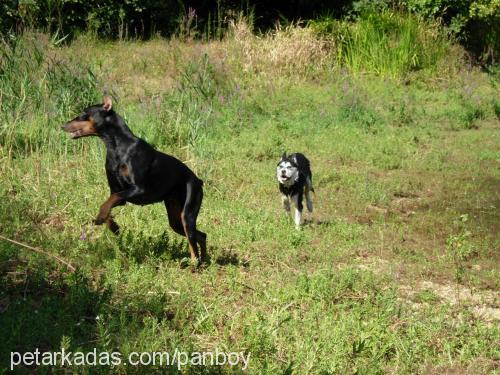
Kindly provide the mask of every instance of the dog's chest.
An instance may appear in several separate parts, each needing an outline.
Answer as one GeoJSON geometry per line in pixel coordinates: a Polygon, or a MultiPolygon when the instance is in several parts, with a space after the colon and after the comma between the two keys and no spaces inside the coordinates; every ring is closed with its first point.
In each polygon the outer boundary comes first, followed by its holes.
{"type": "Polygon", "coordinates": [[[131,172],[127,164],[125,163],[119,165],[115,173],[123,180],[128,181],[126,182],[130,181],[131,173],[131,172]]]}
{"type": "Polygon", "coordinates": [[[280,183],[279,186],[280,192],[284,195],[288,196],[292,196],[298,194],[300,191],[300,184],[297,182],[290,186],[285,186],[285,185],[280,183]]]}
{"type": "Polygon", "coordinates": [[[132,178],[132,172],[130,163],[117,157],[116,155],[108,155],[106,162],[106,171],[112,175],[117,182],[119,183],[122,188],[126,188],[131,184],[132,178]]]}

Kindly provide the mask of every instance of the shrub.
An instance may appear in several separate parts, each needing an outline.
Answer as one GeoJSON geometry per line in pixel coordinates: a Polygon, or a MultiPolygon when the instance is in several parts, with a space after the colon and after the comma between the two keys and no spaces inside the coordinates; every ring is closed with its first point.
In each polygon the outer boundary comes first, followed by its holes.
{"type": "Polygon", "coordinates": [[[354,73],[368,72],[391,77],[401,77],[414,70],[425,69],[437,70],[438,63],[447,57],[451,44],[447,37],[440,32],[437,26],[409,14],[400,13],[389,10],[384,10],[380,12],[371,12],[361,15],[357,21],[348,23],[340,22],[334,31],[336,39],[339,43],[337,50],[337,60],[354,73]]]}
{"type": "Polygon", "coordinates": [[[427,18],[437,18],[449,28],[447,29],[462,40],[468,49],[484,62],[494,63],[500,47],[500,29],[498,26],[500,22],[500,0],[477,0],[473,1],[461,0],[457,1],[453,0],[406,0],[402,3],[411,11],[427,18]]]}

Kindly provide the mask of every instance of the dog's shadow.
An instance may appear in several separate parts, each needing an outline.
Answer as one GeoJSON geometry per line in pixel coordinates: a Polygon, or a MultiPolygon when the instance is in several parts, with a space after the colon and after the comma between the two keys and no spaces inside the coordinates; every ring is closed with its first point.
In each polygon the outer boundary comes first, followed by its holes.
{"type": "Polygon", "coordinates": [[[333,224],[334,222],[330,220],[321,219],[307,218],[305,218],[303,224],[305,226],[329,226],[333,224]]]}
{"type": "Polygon", "coordinates": [[[215,263],[220,266],[234,265],[235,266],[242,265],[242,263],[237,254],[233,252],[229,251],[223,251],[222,253],[218,255],[215,259],[215,263]]]}
{"type": "Polygon", "coordinates": [[[158,236],[149,235],[142,232],[125,231],[119,234],[117,241],[120,251],[137,262],[143,262],[147,257],[164,258],[176,261],[189,257],[189,252],[186,239],[182,237],[165,232],[158,236]]]}
{"type": "MultiPolygon", "coordinates": [[[[159,235],[152,235],[141,232],[130,231],[126,231],[119,234],[117,238],[117,244],[120,252],[136,262],[140,263],[144,262],[147,258],[157,258],[182,263],[190,257],[187,240],[183,237],[166,231],[159,235]]],[[[218,250],[210,245],[207,250],[207,255],[204,264],[206,266],[211,264],[215,264],[219,266],[230,266],[249,267],[249,260],[241,258],[237,253],[231,250],[216,251],[218,250]]]]}
{"type": "MultiPolygon", "coordinates": [[[[142,232],[126,231],[119,234],[117,238],[119,251],[140,264],[148,258],[156,258],[168,260],[181,263],[190,258],[190,255],[187,240],[183,237],[170,233],[167,230],[158,236],[149,235],[142,232]]],[[[205,260],[205,266],[215,263],[220,266],[227,266],[229,265],[247,267],[249,262],[241,259],[236,253],[228,250],[216,255],[217,249],[213,247],[209,246],[207,250],[207,257],[205,260]]]]}

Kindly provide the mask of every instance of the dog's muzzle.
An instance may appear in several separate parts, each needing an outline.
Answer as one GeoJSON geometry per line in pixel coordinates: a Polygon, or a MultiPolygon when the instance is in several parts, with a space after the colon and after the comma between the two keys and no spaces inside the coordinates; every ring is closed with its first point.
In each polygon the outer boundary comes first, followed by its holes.
{"type": "Polygon", "coordinates": [[[92,135],[96,135],[95,122],[92,120],[87,120],[83,121],[73,120],[62,126],[62,130],[69,133],[70,137],[74,139],[86,136],[92,135]]]}

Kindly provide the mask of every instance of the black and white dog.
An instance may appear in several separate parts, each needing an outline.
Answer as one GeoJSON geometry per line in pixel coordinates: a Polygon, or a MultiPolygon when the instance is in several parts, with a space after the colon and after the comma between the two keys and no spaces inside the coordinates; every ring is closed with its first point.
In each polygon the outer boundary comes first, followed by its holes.
{"type": "Polygon", "coordinates": [[[312,184],[312,174],[309,161],[302,153],[295,153],[288,156],[284,152],[277,166],[276,176],[279,183],[279,188],[282,195],[282,200],[283,206],[286,211],[290,211],[290,198],[293,202],[295,207],[295,225],[298,230],[302,220],[303,198],[305,193],[307,207],[309,212],[313,211],[312,201],[309,193],[314,191],[312,184]]]}

